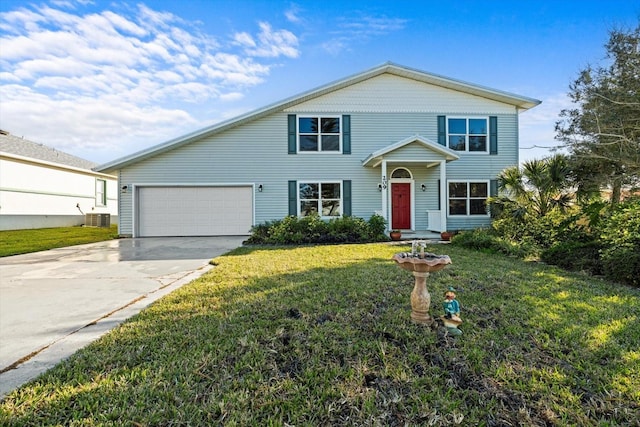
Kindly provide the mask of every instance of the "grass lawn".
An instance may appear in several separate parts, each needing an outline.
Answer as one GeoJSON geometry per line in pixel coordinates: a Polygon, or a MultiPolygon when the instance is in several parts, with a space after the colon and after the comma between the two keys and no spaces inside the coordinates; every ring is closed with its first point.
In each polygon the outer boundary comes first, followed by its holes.
{"type": "Polygon", "coordinates": [[[427,248],[432,252],[449,254],[454,263],[426,280],[432,295],[432,314],[441,314],[442,295],[449,285],[458,289],[464,335],[453,339],[441,330],[411,323],[409,295],[413,286],[413,275],[397,267],[390,257],[396,252],[409,250],[409,245],[366,244],[286,248],[243,247],[215,259],[216,268],[158,302],[48,372],[5,398],[0,405],[0,425],[17,426],[64,425],[92,425],[359,426],[452,425],[475,426],[637,426],[640,418],[640,289],[629,288],[546,266],[444,245],[427,248]]]}
{"type": "Polygon", "coordinates": [[[0,231],[0,257],[28,253],[69,246],[96,242],[118,238],[117,224],[110,227],[66,227],[39,229],[15,230],[0,231]]]}

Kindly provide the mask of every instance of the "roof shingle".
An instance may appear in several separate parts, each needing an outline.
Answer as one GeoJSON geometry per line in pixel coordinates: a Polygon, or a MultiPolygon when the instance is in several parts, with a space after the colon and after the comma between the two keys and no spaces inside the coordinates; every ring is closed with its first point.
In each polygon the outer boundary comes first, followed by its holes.
{"type": "Polygon", "coordinates": [[[78,168],[90,170],[98,164],[69,154],[41,144],[33,142],[10,134],[5,131],[0,131],[0,151],[11,154],[63,165],[78,168]]]}

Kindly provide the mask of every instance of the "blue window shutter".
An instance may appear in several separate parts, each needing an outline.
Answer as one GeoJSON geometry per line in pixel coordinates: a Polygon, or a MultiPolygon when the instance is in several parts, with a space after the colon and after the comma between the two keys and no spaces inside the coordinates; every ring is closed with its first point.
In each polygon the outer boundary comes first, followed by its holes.
{"type": "Polygon", "coordinates": [[[343,148],[343,154],[351,154],[351,140],[350,119],[350,115],[342,115],[342,126],[343,142],[342,140],[343,148]]]}
{"type": "Polygon", "coordinates": [[[498,149],[497,126],[497,116],[489,116],[489,131],[490,151],[490,155],[498,155],[498,149]]]}
{"type": "Polygon", "coordinates": [[[351,180],[343,180],[343,204],[344,202],[343,211],[343,216],[352,216],[352,210],[351,187],[351,180]]]}
{"type": "Polygon", "coordinates": [[[297,119],[295,114],[289,114],[288,117],[288,154],[296,154],[297,150],[297,133],[296,128],[297,130],[296,121],[297,119]]]}
{"type": "Polygon", "coordinates": [[[289,212],[289,216],[297,216],[297,181],[291,179],[288,183],[288,190],[289,212]]]}
{"type": "Polygon", "coordinates": [[[491,180],[490,181],[490,194],[488,194],[492,197],[494,197],[498,195],[498,181],[497,179],[493,179],[491,180]]]}
{"type": "Polygon", "coordinates": [[[438,144],[445,146],[447,145],[446,142],[446,116],[438,116],[437,119],[437,124],[438,130],[437,128],[438,136],[438,144]]]}

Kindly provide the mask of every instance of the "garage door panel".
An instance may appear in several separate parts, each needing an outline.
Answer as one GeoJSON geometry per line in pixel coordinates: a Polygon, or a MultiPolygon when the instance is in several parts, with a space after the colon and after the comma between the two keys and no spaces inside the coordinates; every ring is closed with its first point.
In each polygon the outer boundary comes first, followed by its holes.
{"type": "Polygon", "coordinates": [[[248,235],[253,222],[253,192],[252,187],[245,187],[143,187],[138,189],[138,235],[145,237],[160,236],[197,236],[220,235],[248,235]]]}

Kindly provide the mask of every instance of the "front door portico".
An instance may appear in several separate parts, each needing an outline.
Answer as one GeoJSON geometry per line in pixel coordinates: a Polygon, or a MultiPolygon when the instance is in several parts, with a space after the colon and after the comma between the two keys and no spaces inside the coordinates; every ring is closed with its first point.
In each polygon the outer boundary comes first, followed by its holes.
{"type": "Polygon", "coordinates": [[[447,178],[446,163],[460,159],[459,154],[445,146],[419,135],[413,135],[375,151],[362,161],[363,167],[380,168],[378,187],[381,197],[381,208],[379,212],[387,222],[389,229],[414,230],[429,230],[440,231],[447,228],[446,210],[439,207],[447,205],[446,192],[447,178]],[[417,184],[415,176],[407,168],[415,169],[420,180],[417,184]],[[414,189],[418,183],[423,192],[416,193],[414,189]],[[439,172],[434,173],[426,170],[437,167],[439,172]],[[435,191],[439,196],[434,199],[435,191]],[[428,217],[421,212],[428,213],[428,217]]]}

